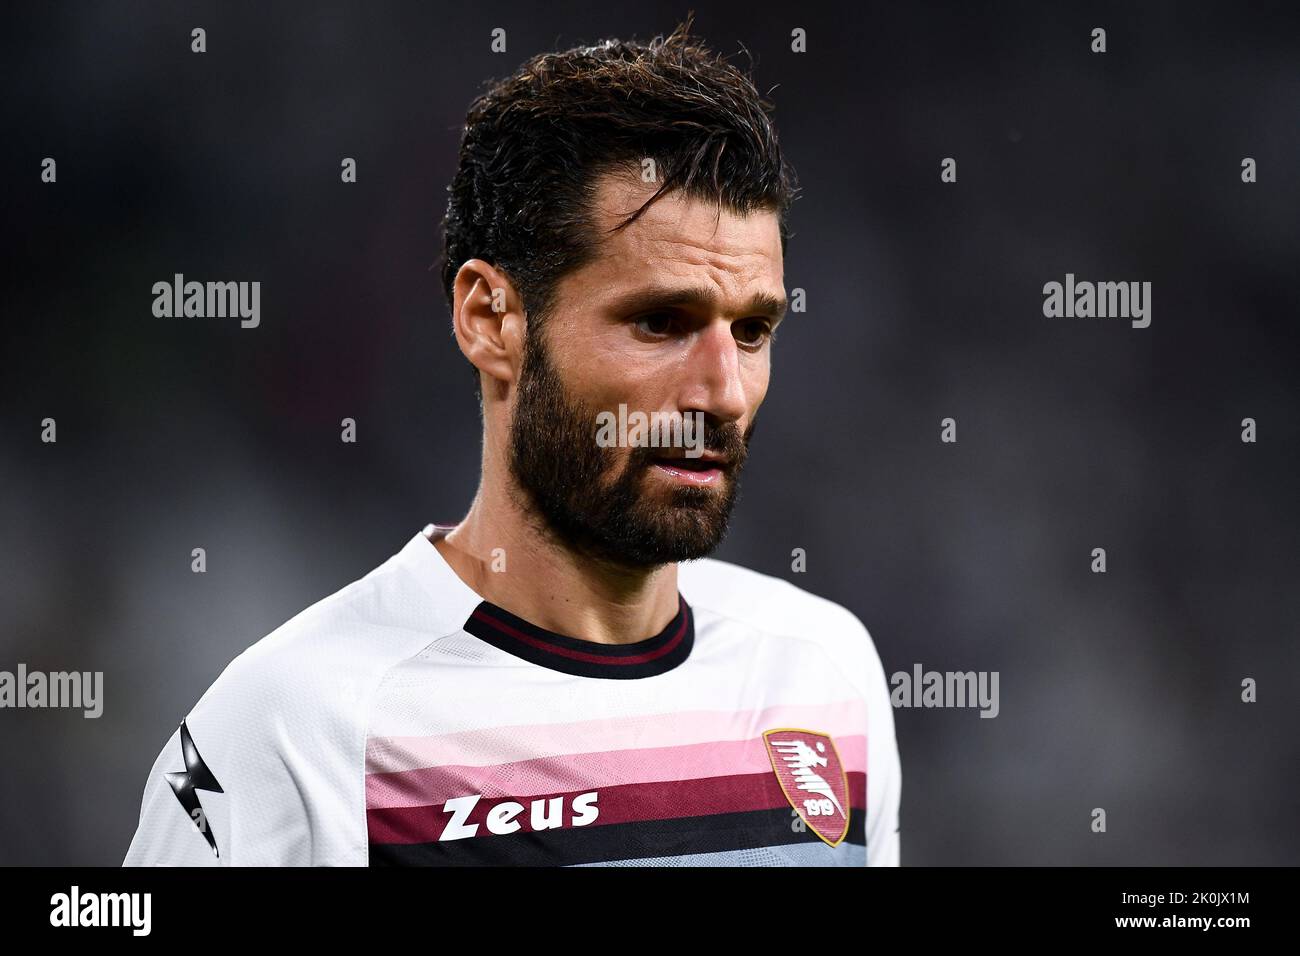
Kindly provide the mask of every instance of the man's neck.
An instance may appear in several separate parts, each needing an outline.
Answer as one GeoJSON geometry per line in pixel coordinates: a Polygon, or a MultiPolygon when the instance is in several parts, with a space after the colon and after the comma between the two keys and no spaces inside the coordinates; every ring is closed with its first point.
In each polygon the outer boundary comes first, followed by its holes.
{"type": "Polygon", "coordinates": [[[606,644],[621,644],[644,640],[661,632],[678,613],[676,564],[671,563],[652,570],[628,569],[593,560],[558,543],[538,525],[537,519],[521,512],[510,496],[501,496],[489,504],[481,488],[467,516],[456,528],[433,542],[449,565],[468,586],[490,602],[538,626],[554,632],[606,644]]]}

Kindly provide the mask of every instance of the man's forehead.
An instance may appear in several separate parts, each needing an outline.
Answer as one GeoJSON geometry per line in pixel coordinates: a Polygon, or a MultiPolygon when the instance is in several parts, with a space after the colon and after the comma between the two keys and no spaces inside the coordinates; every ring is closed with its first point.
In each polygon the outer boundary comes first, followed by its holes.
{"type": "Polygon", "coordinates": [[[779,270],[781,263],[779,221],[774,211],[763,209],[741,216],[714,203],[686,196],[676,191],[666,193],[645,209],[635,222],[617,231],[612,231],[633,214],[655,193],[659,184],[624,174],[605,174],[597,181],[592,216],[599,238],[600,255],[624,256],[641,254],[659,256],[669,247],[681,246],[684,254],[733,258],[753,257],[771,259],[779,270]]]}

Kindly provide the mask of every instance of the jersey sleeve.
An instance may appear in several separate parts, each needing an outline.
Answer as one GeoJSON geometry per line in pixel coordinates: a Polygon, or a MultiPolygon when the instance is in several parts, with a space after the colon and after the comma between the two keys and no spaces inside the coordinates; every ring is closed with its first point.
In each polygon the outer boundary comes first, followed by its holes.
{"type": "Polygon", "coordinates": [[[818,598],[810,603],[804,601],[804,620],[810,623],[800,634],[815,637],[864,703],[866,747],[866,866],[899,866],[901,862],[900,810],[902,787],[901,765],[888,683],[879,653],[867,628],[855,614],[843,606],[818,598]]]}
{"type": "Polygon", "coordinates": [[[186,716],[157,757],[146,781],[137,828],[123,865],[228,866],[358,865],[364,863],[366,843],[364,800],[364,738],[355,719],[366,701],[344,689],[358,672],[333,663],[320,669],[304,665],[302,654],[288,654],[279,644],[262,642],[234,659],[186,716]]]}
{"type": "MultiPolygon", "coordinates": [[[[146,780],[137,825],[123,865],[232,866],[366,866],[369,852],[366,801],[366,738],[373,702],[389,669],[453,630],[464,620],[457,602],[444,606],[426,580],[441,562],[425,535],[417,533],[402,551],[360,579],[308,607],[235,656],[184,717],[154,761],[146,780]]],[[[449,567],[441,573],[459,582],[449,567]]]]}
{"type": "Polygon", "coordinates": [[[156,759],[146,781],[137,828],[123,863],[124,866],[218,866],[224,862],[220,855],[222,842],[229,859],[228,826],[222,828],[222,841],[217,840],[218,817],[227,806],[217,807],[215,798],[219,792],[209,788],[216,783],[215,778],[203,779],[200,768],[186,769],[181,734],[190,735],[184,722],[172,735],[156,759]]]}
{"type": "Polygon", "coordinates": [[[868,778],[867,866],[899,866],[901,862],[900,807],[902,785],[900,760],[888,684],[879,655],[865,627],[856,622],[867,648],[868,778]]]}
{"type": "Polygon", "coordinates": [[[867,866],[899,866],[901,862],[900,810],[902,787],[901,765],[888,683],[879,653],[867,628],[855,614],[841,605],[821,600],[813,606],[818,633],[824,646],[865,702],[867,753],[867,813],[865,831],[867,845],[866,862],[867,866]]]}

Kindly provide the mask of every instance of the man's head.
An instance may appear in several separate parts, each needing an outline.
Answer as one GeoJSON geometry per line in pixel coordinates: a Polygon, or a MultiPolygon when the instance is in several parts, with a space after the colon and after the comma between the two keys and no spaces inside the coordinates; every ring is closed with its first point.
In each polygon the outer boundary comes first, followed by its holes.
{"type": "Polygon", "coordinates": [[[546,530],[574,549],[611,563],[636,568],[701,557],[722,539],[757,410],[767,392],[771,331],[784,313],[783,256],[787,233],[784,216],[796,190],[763,102],[746,76],[679,31],[646,45],[613,42],[535,58],[479,98],[470,110],[447,213],[444,277],[458,341],[482,385],[487,462],[500,462],[546,530]],[[597,441],[597,415],[620,409],[703,417],[705,457],[684,457],[682,447],[602,447],[597,441]]]}

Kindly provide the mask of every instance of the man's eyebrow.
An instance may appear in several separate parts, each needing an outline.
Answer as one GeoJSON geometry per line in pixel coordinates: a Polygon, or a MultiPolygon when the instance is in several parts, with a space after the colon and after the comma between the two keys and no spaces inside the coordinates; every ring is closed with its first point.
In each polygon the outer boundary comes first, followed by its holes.
{"type": "MultiPolygon", "coordinates": [[[[713,309],[717,307],[717,297],[714,290],[708,288],[651,286],[624,293],[615,298],[609,307],[612,312],[620,314],[629,314],[657,309],[675,308],[686,306],[713,309]]],[[[788,303],[784,296],[775,296],[765,291],[754,292],[737,314],[742,317],[767,316],[778,322],[787,311],[788,303]]]]}

